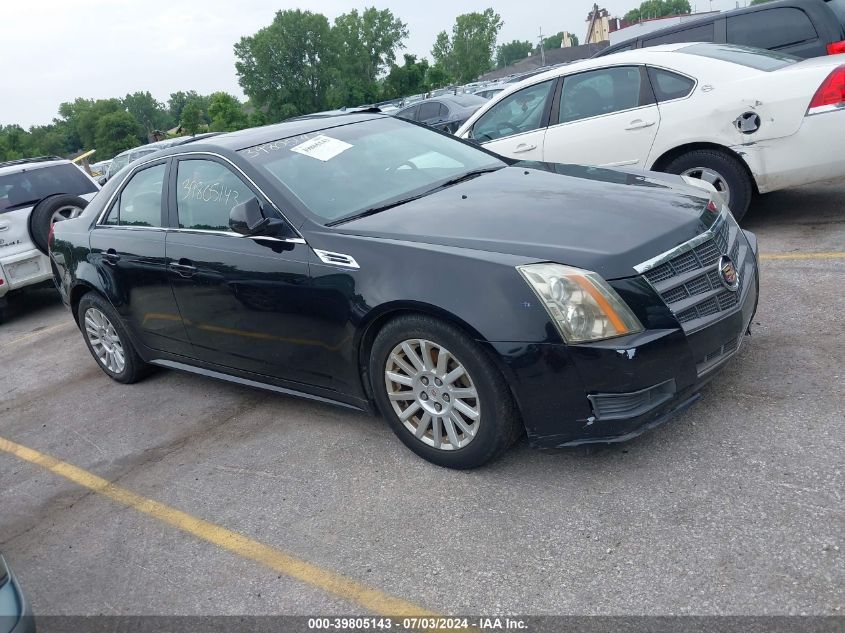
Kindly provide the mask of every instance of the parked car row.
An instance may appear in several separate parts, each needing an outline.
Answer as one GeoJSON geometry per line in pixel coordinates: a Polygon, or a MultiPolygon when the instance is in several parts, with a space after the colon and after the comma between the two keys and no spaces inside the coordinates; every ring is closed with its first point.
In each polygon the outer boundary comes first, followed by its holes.
{"type": "Polygon", "coordinates": [[[725,44],[671,44],[630,51],[570,64],[512,86],[482,106],[456,133],[462,138],[471,139],[500,154],[524,160],[595,165],[622,168],[636,172],[661,171],[706,180],[719,191],[739,220],[746,212],[753,195],[845,175],[845,155],[840,149],[845,139],[845,54],[803,60],[786,54],[725,44]]]}

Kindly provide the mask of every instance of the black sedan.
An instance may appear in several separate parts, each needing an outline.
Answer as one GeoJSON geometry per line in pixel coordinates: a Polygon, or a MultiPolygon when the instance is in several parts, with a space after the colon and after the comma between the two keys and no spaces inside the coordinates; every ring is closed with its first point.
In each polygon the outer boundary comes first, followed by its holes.
{"type": "Polygon", "coordinates": [[[107,184],[79,218],[54,224],[50,250],[56,282],[95,359],[110,377],[125,384],[139,380],[152,364],[380,413],[403,442],[422,457],[449,468],[473,468],[499,455],[523,433],[540,448],[624,440],[660,423],[695,401],[702,385],[737,351],[755,310],[758,295],[756,237],[740,229],[718,197],[675,176],[648,177],[586,167],[511,162],[481,148],[419,125],[379,114],[353,114],[332,118],[300,120],[218,136],[143,158],[107,184]]]}
{"type": "Polygon", "coordinates": [[[407,120],[418,122],[438,130],[453,133],[479,109],[488,100],[480,96],[471,94],[457,94],[430,98],[413,104],[394,112],[390,112],[391,115],[407,120]]]}

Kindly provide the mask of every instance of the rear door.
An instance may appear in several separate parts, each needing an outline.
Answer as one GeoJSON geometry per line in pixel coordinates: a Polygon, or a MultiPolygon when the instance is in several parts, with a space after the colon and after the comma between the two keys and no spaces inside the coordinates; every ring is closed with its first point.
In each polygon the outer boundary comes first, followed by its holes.
{"type": "Polygon", "coordinates": [[[496,103],[477,120],[469,132],[469,137],[483,144],[486,148],[505,156],[523,160],[542,160],[544,139],[553,95],[557,79],[552,79],[526,87],[503,98],[496,103]]]}
{"type": "Polygon", "coordinates": [[[649,85],[644,67],[631,65],[600,68],[564,77],[562,88],[551,114],[553,123],[546,132],[543,150],[543,160],[547,162],[610,166],[629,166],[640,169],[644,168],[660,124],[660,114],[649,85]]]}
{"type": "Polygon", "coordinates": [[[109,299],[138,340],[151,349],[186,355],[190,353],[190,347],[170,285],[165,262],[165,241],[164,206],[167,192],[166,181],[167,159],[162,159],[136,169],[116,195],[101,221],[92,230],[90,238],[90,259],[101,277],[109,299]]]}

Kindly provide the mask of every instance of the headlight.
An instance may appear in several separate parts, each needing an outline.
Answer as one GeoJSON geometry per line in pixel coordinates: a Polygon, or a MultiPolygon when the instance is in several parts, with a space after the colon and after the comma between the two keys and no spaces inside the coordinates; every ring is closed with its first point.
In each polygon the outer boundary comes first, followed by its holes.
{"type": "Polygon", "coordinates": [[[543,303],[567,343],[578,343],[605,339],[643,331],[643,327],[618,294],[596,273],[554,263],[540,263],[516,267],[543,303]]]}

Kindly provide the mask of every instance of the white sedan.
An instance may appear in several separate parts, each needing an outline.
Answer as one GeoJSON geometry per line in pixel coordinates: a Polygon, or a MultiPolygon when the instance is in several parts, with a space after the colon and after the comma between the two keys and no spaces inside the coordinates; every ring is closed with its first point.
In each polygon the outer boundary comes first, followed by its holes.
{"type": "Polygon", "coordinates": [[[559,67],[513,86],[484,105],[455,133],[502,155],[524,160],[595,165],[639,171],[652,170],[705,179],[723,194],[738,219],[744,215],[753,195],[845,175],[845,54],[804,60],[774,52],[723,44],[694,44],[682,43],[635,50],[559,67]]]}

